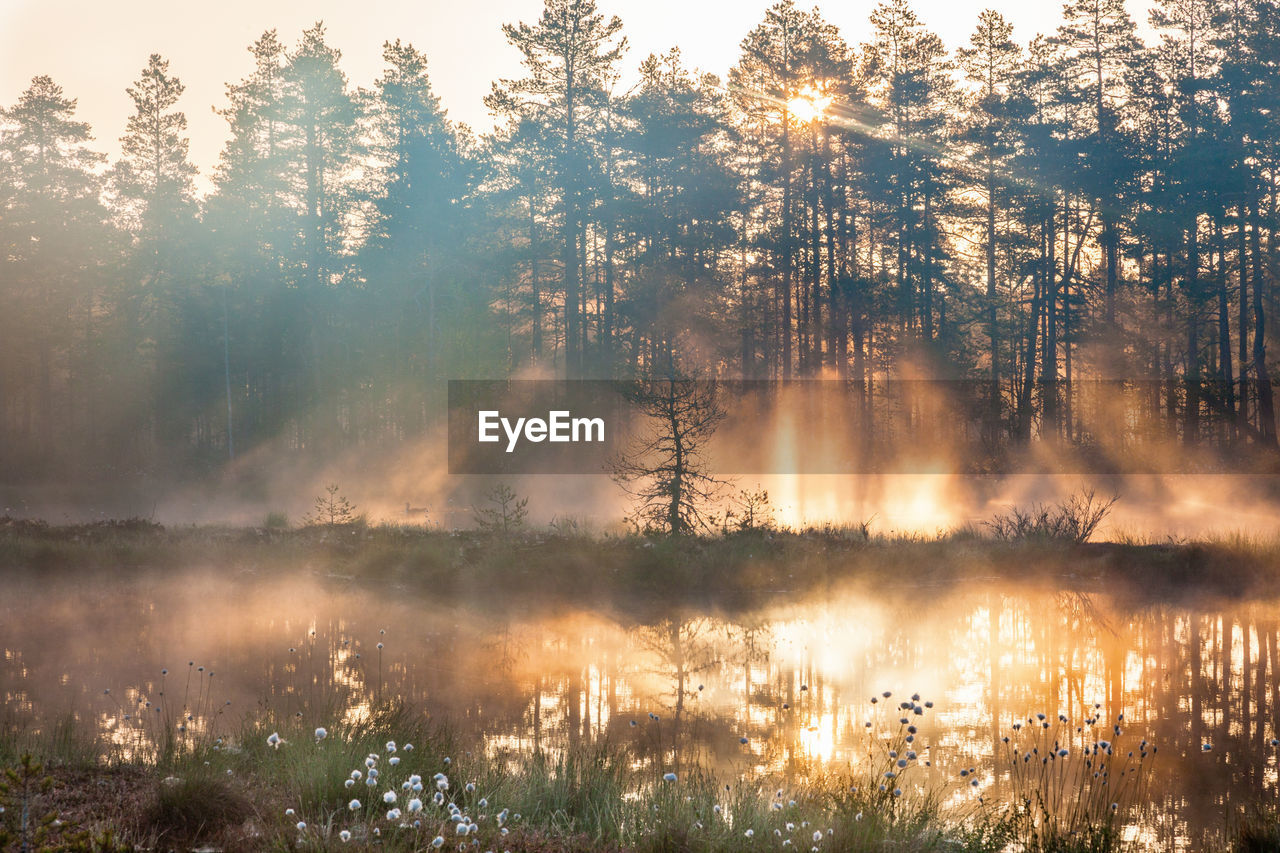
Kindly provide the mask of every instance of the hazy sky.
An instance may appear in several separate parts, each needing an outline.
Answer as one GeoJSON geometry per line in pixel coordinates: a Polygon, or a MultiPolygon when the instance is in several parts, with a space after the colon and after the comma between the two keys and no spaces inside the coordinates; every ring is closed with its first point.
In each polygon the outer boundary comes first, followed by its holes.
{"type": "MultiPolygon", "coordinates": [[[[502,23],[537,19],[543,0],[224,0],[216,4],[169,0],[0,0],[0,103],[9,107],[36,74],[50,74],[79,105],[79,117],[92,123],[99,149],[115,156],[131,105],[125,91],[154,51],[163,54],[187,87],[181,105],[189,118],[192,159],[207,174],[225,139],[225,121],[212,110],[225,105],[224,83],[242,79],[253,67],[247,48],[265,29],[276,28],[285,44],[294,45],[303,29],[322,19],[326,24],[330,43],[343,50],[343,68],[354,85],[370,86],[380,71],[382,42],[398,38],[412,43],[427,54],[433,86],[452,118],[484,130],[492,124],[481,100],[495,78],[520,74],[518,53],[504,40],[502,23]]],[[[631,71],[647,54],[679,44],[689,64],[721,75],[735,62],[739,43],[774,0],[597,0],[602,11],[621,16],[630,45],[624,66],[631,71]]],[[[917,0],[913,5],[922,20],[952,47],[965,42],[981,9],[994,6],[1016,24],[1015,36],[1020,42],[1057,27],[1062,4],[1037,0],[917,0]]],[[[875,0],[833,0],[817,5],[851,44],[865,41],[875,0]]],[[[1142,26],[1149,0],[1130,0],[1130,12],[1142,26]]]]}

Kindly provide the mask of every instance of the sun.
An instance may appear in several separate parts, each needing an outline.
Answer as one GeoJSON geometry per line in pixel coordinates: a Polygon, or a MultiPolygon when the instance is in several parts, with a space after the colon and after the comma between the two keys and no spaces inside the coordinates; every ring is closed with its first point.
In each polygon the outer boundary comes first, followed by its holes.
{"type": "Polygon", "coordinates": [[[787,101],[787,108],[791,115],[801,122],[809,122],[823,116],[833,101],[832,97],[813,86],[807,86],[787,101]]]}

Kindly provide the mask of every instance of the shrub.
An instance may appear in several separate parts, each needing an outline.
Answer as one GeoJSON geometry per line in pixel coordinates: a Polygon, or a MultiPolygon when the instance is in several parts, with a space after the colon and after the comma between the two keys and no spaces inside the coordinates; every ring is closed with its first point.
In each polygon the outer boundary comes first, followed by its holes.
{"type": "Polygon", "coordinates": [[[147,824],[160,835],[188,839],[209,835],[242,822],[252,813],[247,799],[232,787],[229,781],[201,768],[193,767],[188,775],[181,777],[169,776],[158,784],[154,800],[145,816],[147,824]]]}
{"type": "Polygon", "coordinates": [[[1097,498],[1093,490],[1085,490],[1053,505],[1035,504],[1025,508],[1012,508],[1009,512],[998,514],[983,524],[991,530],[995,538],[1005,541],[1048,540],[1081,543],[1087,542],[1118,500],[1118,494],[1106,499],[1097,498]]]}

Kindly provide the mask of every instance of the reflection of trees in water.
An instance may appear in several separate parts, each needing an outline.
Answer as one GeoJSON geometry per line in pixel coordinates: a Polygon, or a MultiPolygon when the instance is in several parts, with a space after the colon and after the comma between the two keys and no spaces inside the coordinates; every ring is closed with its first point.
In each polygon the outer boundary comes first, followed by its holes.
{"type": "Polygon", "coordinates": [[[986,706],[992,725],[992,749],[1016,718],[1029,712],[1064,713],[1077,724],[1096,709],[1104,727],[1115,724],[1123,712],[1123,729],[1160,746],[1151,793],[1155,810],[1181,815],[1171,834],[1196,834],[1195,827],[1222,826],[1224,813],[1241,813],[1261,796],[1276,797],[1276,750],[1270,745],[1277,729],[1280,686],[1276,674],[1276,626],[1274,605],[1242,604],[1215,612],[1160,603],[1131,610],[1101,594],[1056,594],[1051,608],[1043,595],[988,595],[993,623],[1000,625],[997,636],[985,639],[990,662],[986,706]]]}
{"type": "Polygon", "coordinates": [[[685,709],[686,700],[696,697],[700,691],[693,687],[691,679],[731,663],[737,652],[730,641],[728,625],[705,617],[691,618],[666,618],[652,624],[634,626],[631,631],[639,648],[656,659],[656,664],[645,668],[647,672],[659,674],[673,682],[672,690],[662,698],[670,698],[670,706],[676,719],[680,719],[685,709]]]}
{"type": "Polygon", "coordinates": [[[1108,723],[1124,712],[1126,730],[1159,745],[1151,796],[1155,808],[1178,816],[1170,832],[1187,835],[1222,824],[1224,811],[1240,811],[1260,795],[1277,798],[1275,747],[1280,701],[1275,602],[1127,603],[1102,592],[1041,591],[1007,584],[941,595],[926,590],[874,607],[879,619],[863,625],[844,604],[831,602],[800,611],[813,629],[795,648],[785,643],[784,623],[765,614],[733,621],[700,616],[661,618],[626,626],[581,614],[542,619],[325,590],[299,601],[252,588],[216,598],[174,583],[113,583],[18,591],[0,606],[0,686],[7,729],[29,729],[73,712],[111,737],[141,726],[131,707],[151,701],[183,706],[188,659],[218,672],[213,684],[193,689],[208,714],[232,701],[220,719],[188,720],[191,731],[233,732],[240,713],[332,726],[333,715],[375,703],[380,690],[376,643],[382,642],[381,694],[410,703],[467,736],[522,750],[601,742],[630,747],[640,765],[700,762],[734,774],[763,769],[801,773],[815,757],[843,764],[859,758],[872,693],[935,684],[937,711],[922,724],[922,740],[936,745],[938,775],[949,762],[992,760],[1013,721],[1040,712],[1078,722],[1094,710],[1108,723]],[[110,618],[83,620],[90,604],[110,618]]]}

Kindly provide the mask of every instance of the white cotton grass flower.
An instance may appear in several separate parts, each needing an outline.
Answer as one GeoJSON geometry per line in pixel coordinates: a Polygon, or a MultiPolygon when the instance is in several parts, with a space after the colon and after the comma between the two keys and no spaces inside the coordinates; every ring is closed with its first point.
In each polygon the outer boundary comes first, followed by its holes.
{"type": "Polygon", "coordinates": [[[359,781],[363,777],[363,773],[357,769],[351,772],[350,777],[352,780],[359,781]]]}
{"type": "Polygon", "coordinates": [[[285,816],[291,816],[295,815],[295,810],[292,808],[287,808],[285,811],[285,816]]]}
{"type": "Polygon", "coordinates": [[[474,793],[475,789],[475,784],[470,782],[466,784],[464,789],[466,793],[474,793]]]}
{"type": "Polygon", "coordinates": [[[389,760],[390,765],[395,766],[400,763],[400,756],[392,756],[389,760]]]}
{"type": "Polygon", "coordinates": [[[823,834],[820,830],[816,830],[813,834],[812,838],[815,844],[821,842],[823,838],[823,834]]]}
{"type": "Polygon", "coordinates": [[[349,789],[355,785],[355,780],[350,778],[349,778],[344,781],[344,786],[349,789]]]}
{"type": "Polygon", "coordinates": [[[391,753],[395,753],[397,750],[397,746],[394,740],[388,741],[385,745],[386,752],[391,753]]]}
{"type": "Polygon", "coordinates": [[[444,796],[442,792],[437,791],[433,797],[433,801],[436,806],[441,806],[444,802],[444,796]]]}
{"type": "Polygon", "coordinates": [[[676,774],[672,772],[667,772],[663,777],[664,781],[671,782],[676,782],[678,778],[676,774]]]}
{"type": "Polygon", "coordinates": [[[299,821],[296,825],[297,831],[302,832],[306,830],[307,824],[303,821],[299,821]]]}
{"type": "Polygon", "coordinates": [[[423,808],[423,804],[421,800],[417,798],[412,798],[407,805],[408,810],[411,814],[420,812],[423,808]]]}
{"type": "Polygon", "coordinates": [[[432,841],[430,846],[434,848],[441,848],[444,844],[444,837],[437,835],[432,841]]]}
{"type": "Polygon", "coordinates": [[[315,739],[318,741],[325,739],[328,735],[327,730],[323,727],[317,727],[314,732],[315,739]]]}
{"type": "Polygon", "coordinates": [[[346,843],[350,841],[352,836],[350,831],[345,829],[339,832],[339,837],[342,842],[346,843]]]}
{"type": "Polygon", "coordinates": [[[267,737],[267,745],[273,748],[278,748],[282,742],[282,740],[278,732],[273,732],[267,737]]]}
{"type": "Polygon", "coordinates": [[[391,808],[386,814],[386,819],[389,821],[395,821],[401,819],[401,810],[398,808],[391,808]]]}
{"type": "Polygon", "coordinates": [[[383,794],[383,802],[387,804],[391,804],[395,802],[397,798],[395,793],[392,791],[388,791],[383,794]]]}
{"type": "Polygon", "coordinates": [[[354,811],[358,810],[363,807],[359,799],[351,799],[348,804],[348,808],[350,811],[354,811]]]}
{"type": "Polygon", "coordinates": [[[456,834],[460,836],[467,836],[470,830],[469,824],[465,822],[459,822],[456,826],[456,834]]]}
{"type": "Polygon", "coordinates": [[[754,830],[749,828],[745,831],[744,836],[749,839],[754,837],[754,830]]]}

